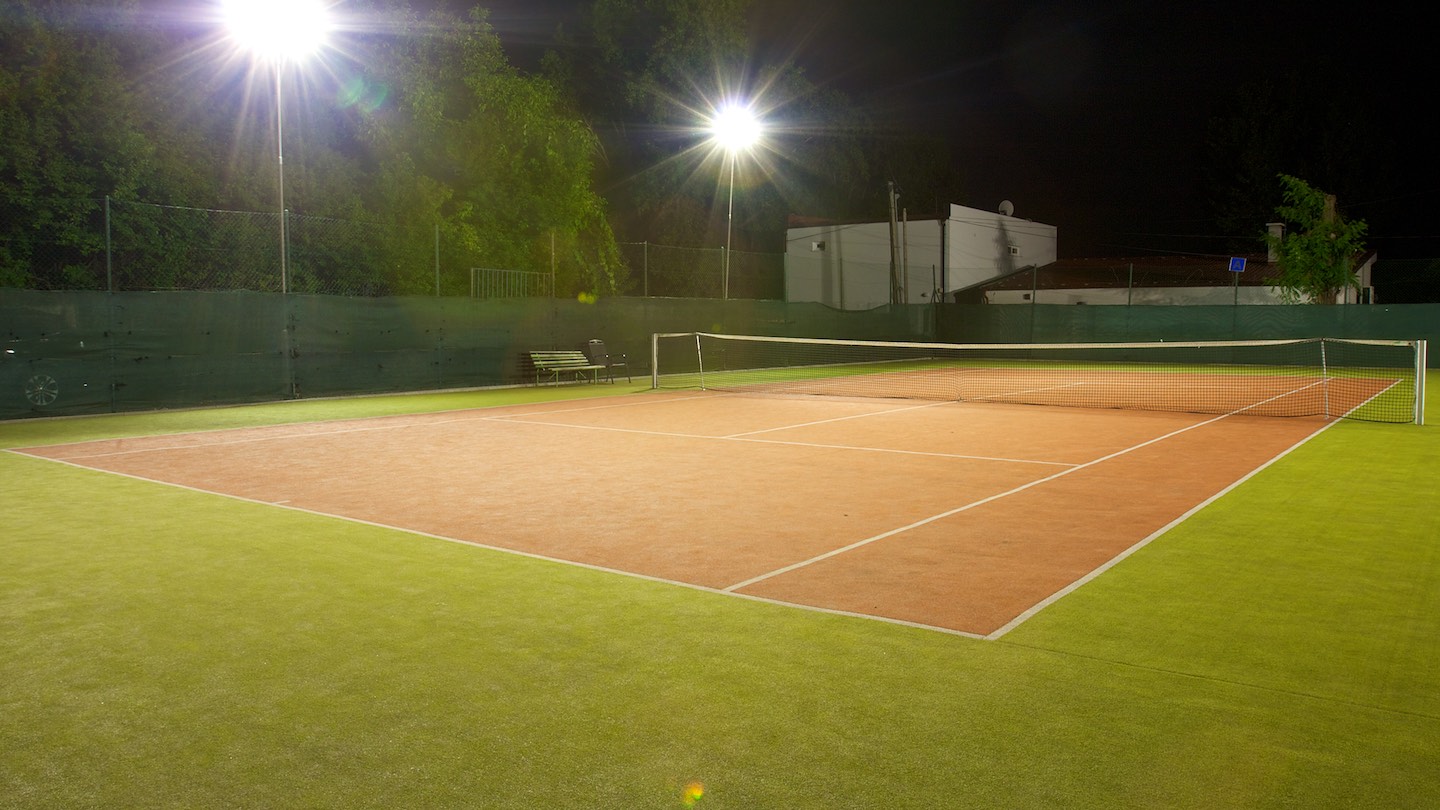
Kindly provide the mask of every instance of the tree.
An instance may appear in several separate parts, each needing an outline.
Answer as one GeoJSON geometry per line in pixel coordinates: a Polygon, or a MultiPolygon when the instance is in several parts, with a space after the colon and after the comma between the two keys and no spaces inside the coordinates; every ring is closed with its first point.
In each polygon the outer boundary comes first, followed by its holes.
{"type": "MultiPolygon", "coordinates": [[[[1206,201],[1219,233],[1232,237],[1232,250],[1246,250],[1255,243],[1250,234],[1270,215],[1277,200],[1276,174],[1304,177],[1346,199],[1378,200],[1393,196],[1398,183],[1392,136],[1374,123],[1383,119],[1385,111],[1375,109],[1376,92],[1363,83],[1363,78],[1329,66],[1318,79],[1307,62],[1304,70],[1282,71],[1243,85],[1208,122],[1202,162],[1206,201]]],[[[1381,213],[1370,206],[1368,214],[1381,213]]]]}
{"type": "Polygon", "coordinates": [[[403,219],[418,214],[440,225],[448,240],[464,246],[464,260],[470,265],[548,272],[554,262],[558,292],[612,293],[618,287],[619,253],[604,214],[606,206],[591,182],[599,145],[594,132],[568,108],[565,97],[549,78],[522,74],[510,65],[483,9],[475,9],[464,19],[436,11],[422,19],[410,17],[405,31],[372,51],[375,80],[394,88],[395,104],[368,119],[362,137],[379,171],[374,189],[384,195],[373,203],[403,219]]]}
{"type": "Polygon", "coordinates": [[[135,99],[122,75],[114,47],[102,36],[92,34],[82,22],[86,9],[57,4],[20,2],[0,16],[0,215],[0,286],[95,287],[104,277],[96,271],[103,242],[97,227],[104,195],[132,195],[150,173],[154,145],[138,130],[135,99]]]}
{"type": "MultiPolygon", "coordinates": [[[[466,18],[413,12],[407,5],[354,0],[376,22],[371,36],[357,37],[324,70],[298,71],[285,96],[287,192],[295,290],[348,289],[385,294],[429,293],[434,287],[433,246],[437,227],[450,251],[443,264],[461,269],[475,265],[556,273],[560,292],[612,292],[623,266],[593,180],[599,140],[550,78],[526,76],[510,65],[482,10],[466,18]],[[328,83],[349,79],[338,98],[328,83]]],[[[178,208],[126,205],[109,227],[125,265],[148,274],[134,283],[185,287],[208,272],[203,256],[237,256],[232,231],[207,222],[200,207],[275,212],[275,123],[265,67],[245,60],[223,60],[195,41],[215,35],[206,25],[180,26],[139,0],[18,0],[0,16],[0,286],[93,287],[105,284],[105,197],[114,203],[155,202],[178,208]]],[[[280,253],[267,232],[253,253],[259,263],[280,253]]],[[[253,219],[228,212],[226,222],[253,219]]]]}
{"type": "Polygon", "coordinates": [[[1367,227],[1363,220],[1347,220],[1337,212],[1335,197],[1312,187],[1300,178],[1282,174],[1279,178],[1283,186],[1283,204],[1275,208],[1276,215],[1290,227],[1282,237],[1265,234],[1266,243],[1277,253],[1279,274],[1271,280],[1288,303],[1308,302],[1333,305],[1342,290],[1359,287],[1353,271],[1354,259],[1364,249],[1363,240],[1367,227]]]}

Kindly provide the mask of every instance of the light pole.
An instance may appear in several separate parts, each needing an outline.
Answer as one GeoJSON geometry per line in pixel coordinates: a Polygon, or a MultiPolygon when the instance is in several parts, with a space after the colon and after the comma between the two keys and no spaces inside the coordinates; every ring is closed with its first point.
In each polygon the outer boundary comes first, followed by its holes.
{"type": "Polygon", "coordinates": [[[331,27],[325,4],[319,0],[223,0],[223,11],[226,24],[234,41],[260,59],[270,63],[274,71],[280,237],[280,269],[282,294],[288,292],[288,252],[284,181],[282,112],[283,108],[282,75],[287,63],[300,61],[318,51],[325,43],[331,27]]]}
{"type": "Polygon", "coordinates": [[[729,196],[727,216],[727,230],[722,285],[722,299],[728,299],[728,283],[730,271],[731,244],[733,231],[733,207],[736,163],[739,152],[749,149],[758,141],[762,133],[762,127],[749,106],[731,103],[716,111],[709,122],[709,130],[713,141],[726,151],[730,166],[729,175],[729,196]]]}

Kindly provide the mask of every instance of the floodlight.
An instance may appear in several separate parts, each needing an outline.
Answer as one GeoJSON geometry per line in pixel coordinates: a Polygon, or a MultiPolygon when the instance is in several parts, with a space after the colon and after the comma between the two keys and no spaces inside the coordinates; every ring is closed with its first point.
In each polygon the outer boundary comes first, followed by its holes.
{"type": "Polygon", "coordinates": [[[718,110],[711,119],[709,127],[713,140],[728,152],[733,153],[747,149],[755,144],[761,136],[762,130],[761,124],[749,107],[737,104],[730,104],[718,110]]]}
{"type": "Polygon", "coordinates": [[[280,284],[282,293],[288,293],[288,264],[287,213],[285,205],[283,147],[283,107],[282,76],[287,62],[299,62],[315,53],[325,46],[331,26],[326,5],[322,0],[221,0],[223,18],[232,38],[244,49],[273,66],[275,86],[276,153],[277,157],[280,236],[280,284]]]}
{"type": "Polygon", "coordinates": [[[223,0],[223,13],[227,27],[236,42],[259,57],[276,62],[302,59],[316,52],[325,44],[331,28],[326,6],[321,0],[223,0]]]}
{"type": "Polygon", "coordinates": [[[729,198],[727,217],[727,229],[722,282],[722,297],[728,300],[728,283],[730,266],[731,243],[733,231],[733,209],[736,159],[739,153],[748,149],[758,142],[762,134],[763,127],[747,104],[729,103],[716,110],[708,122],[708,129],[714,142],[726,151],[730,161],[729,198]]]}

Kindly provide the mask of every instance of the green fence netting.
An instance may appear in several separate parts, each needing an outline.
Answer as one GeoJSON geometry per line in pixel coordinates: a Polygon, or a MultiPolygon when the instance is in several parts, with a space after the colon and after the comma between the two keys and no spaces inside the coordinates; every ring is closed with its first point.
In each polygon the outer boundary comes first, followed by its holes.
{"type": "Polygon", "coordinates": [[[1440,305],[1423,304],[1379,306],[1254,305],[1248,306],[1135,306],[1005,305],[945,305],[938,309],[936,340],[953,343],[1035,343],[1251,340],[1329,337],[1410,340],[1440,337],[1440,305]]]}
{"type": "Polygon", "coordinates": [[[626,353],[633,374],[648,374],[650,335],[656,332],[706,330],[778,335],[890,340],[931,339],[934,313],[925,307],[890,307],[864,312],[837,311],[818,304],[744,300],[605,298],[594,301],[536,298],[495,300],[424,297],[359,298],[250,292],[133,292],[5,290],[0,298],[0,418],[142,410],[357,394],[521,384],[527,380],[523,360],[531,349],[580,348],[591,338],[603,339],[612,353],[626,353]]]}
{"type": "Polygon", "coordinates": [[[425,297],[360,298],[251,292],[146,292],[0,290],[0,418],[143,410],[358,394],[522,384],[528,381],[523,358],[530,349],[579,349],[591,338],[603,339],[612,353],[626,353],[632,374],[647,375],[652,333],[697,331],[795,337],[973,343],[1104,342],[1331,337],[1407,339],[1436,337],[1440,329],[1440,305],[1355,306],[1131,307],[948,305],[890,306],[862,312],[836,310],[812,302],[604,297],[596,301],[544,298],[498,300],[425,297]]]}

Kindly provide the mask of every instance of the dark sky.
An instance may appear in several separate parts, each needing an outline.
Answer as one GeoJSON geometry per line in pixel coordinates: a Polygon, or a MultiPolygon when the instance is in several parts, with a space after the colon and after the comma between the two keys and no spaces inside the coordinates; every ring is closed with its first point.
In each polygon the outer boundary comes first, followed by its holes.
{"type": "MultiPolygon", "coordinates": [[[[958,0],[951,2],[863,2],[859,0],[757,0],[753,49],[757,62],[793,56],[815,83],[844,90],[863,103],[876,118],[899,129],[940,133],[950,141],[967,191],[955,203],[992,210],[1003,198],[1013,201],[1018,215],[1060,226],[1062,255],[1134,255],[1133,245],[1165,243],[1166,234],[1192,234],[1208,228],[1199,180],[1206,121],[1228,108],[1240,85],[1291,70],[1355,77],[1366,90],[1393,141],[1374,157],[1402,167],[1387,200],[1340,200],[1371,220],[1373,243],[1411,247],[1440,231],[1432,222],[1440,189],[1432,149],[1435,56],[1419,11],[1394,11],[1372,4],[1333,12],[1328,4],[1219,0],[1203,3],[958,0]],[[1403,206],[1415,216],[1373,215],[1403,206]]],[[[515,46],[543,41],[573,3],[560,0],[494,0],[491,22],[515,46]]],[[[1176,238],[1177,251],[1204,243],[1176,238]]]]}

